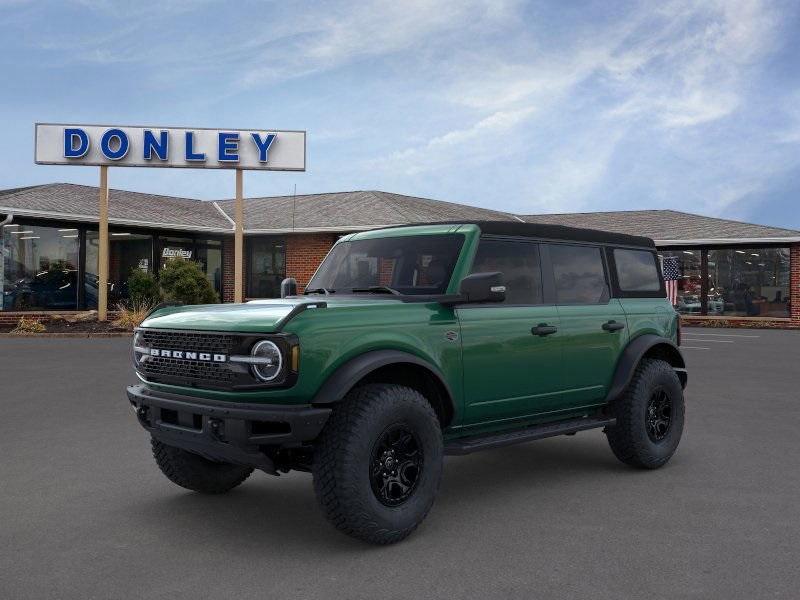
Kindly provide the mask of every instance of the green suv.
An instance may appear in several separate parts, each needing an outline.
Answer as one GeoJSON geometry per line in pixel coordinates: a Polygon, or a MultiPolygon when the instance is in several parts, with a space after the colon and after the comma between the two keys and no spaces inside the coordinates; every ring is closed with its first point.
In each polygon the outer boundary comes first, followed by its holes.
{"type": "Polygon", "coordinates": [[[133,361],[141,384],[127,388],[138,422],[150,433],[156,464],[173,483],[202,493],[222,493],[238,486],[256,469],[275,475],[293,470],[312,472],[317,499],[330,522],[344,533],[375,543],[392,543],[407,537],[428,514],[439,487],[444,457],[602,427],[614,454],[627,465],[652,469],[664,465],[676,450],[683,430],[686,369],[679,347],[679,319],[666,297],[654,244],[650,239],[585,229],[509,222],[457,222],[393,228],[345,235],[334,245],[301,296],[293,279],[283,281],[282,298],[229,305],[163,307],[151,314],[134,333],[133,361]]]}

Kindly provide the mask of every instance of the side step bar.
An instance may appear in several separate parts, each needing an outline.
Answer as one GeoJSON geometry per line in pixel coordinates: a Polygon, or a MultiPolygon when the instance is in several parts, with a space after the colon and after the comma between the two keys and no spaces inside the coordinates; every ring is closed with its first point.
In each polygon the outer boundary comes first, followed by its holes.
{"type": "Polygon", "coordinates": [[[458,439],[447,442],[444,447],[444,454],[449,455],[466,455],[477,451],[494,448],[567,434],[573,434],[580,431],[614,425],[617,419],[606,417],[587,417],[535,425],[507,432],[473,436],[458,439]]]}

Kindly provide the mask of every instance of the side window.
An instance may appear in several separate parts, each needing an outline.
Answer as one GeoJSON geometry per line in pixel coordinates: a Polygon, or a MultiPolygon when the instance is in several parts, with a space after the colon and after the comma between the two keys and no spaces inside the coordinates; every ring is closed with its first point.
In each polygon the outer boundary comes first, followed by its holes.
{"type": "Polygon", "coordinates": [[[541,272],[538,245],[534,243],[486,239],[481,239],[472,267],[471,273],[499,271],[503,273],[506,290],[505,304],[542,304],[542,287],[541,272]]]}
{"type": "Polygon", "coordinates": [[[631,292],[658,292],[661,288],[655,254],[648,251],[621,249],[615,249],[613,252],[619,286],[622,291],[631,292]]]}
{"type": "Polygon", "coordinates": [[[587,246],[554,245],[549,246],[550,256],[553,270],[557,302],[561,304],[595,304],[607,302],[610,297],[600,248],[587,246]]]}

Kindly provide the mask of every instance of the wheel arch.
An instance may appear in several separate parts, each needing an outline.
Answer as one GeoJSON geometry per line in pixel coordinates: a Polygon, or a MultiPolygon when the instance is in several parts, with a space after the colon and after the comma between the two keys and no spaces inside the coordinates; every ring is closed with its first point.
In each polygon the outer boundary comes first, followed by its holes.
{"type": "Polygon", "coordinates": [[[630,341],[623,351],[618,361],[609,391],[606,398],[606,402],[611,402],[622,394],[628,386],[641,360],[647,358],[653,358],[663,360],[672,366],[678,376],[682,387],[686,387],[688,378],[685,361],[677,345],[667,338],[653,334],[646,334],[637,337],[630,341]]]}
{"type": "Polygon", "coordinates": [[[312,404],[323,406],[331,405],[340,401],[355,387],[368,383],[384,383],[404,385],[420,392],[431,404],[443,428],[451,424],[455,417],[455,405],[452,392],[439,369],[427,361],[410,353],[398,350],[373,350],[355,357],[338,367],[320,388],[314,397],[312,404]]]}

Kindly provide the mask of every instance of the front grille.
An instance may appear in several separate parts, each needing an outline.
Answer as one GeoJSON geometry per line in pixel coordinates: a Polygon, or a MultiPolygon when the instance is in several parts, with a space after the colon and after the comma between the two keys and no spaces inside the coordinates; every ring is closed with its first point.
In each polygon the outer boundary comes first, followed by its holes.
{"type": "MultiPolygon", "coordinates": [[[[148,355],[140,362],[139,369],[147,379],[172,383],[188,383],[195,385],[227,386],[233,382],[235,375],[229,362],[216,362],[173,358],[169,357],[148,355]]],[[[235,336],[229,334],[171,331],[157,331],[142,329],[144,347],[165,350],[176,350],[201,353],[230,355],[237,341],[235,336]]]]}
{"type": "Polygon", "coordinates": [[[229,334],[173,331],[155,331],[142,329],[146,347],[175,350],[184,350],[213,353],[229,353],[234,343],[234,336],[229,334]]]}

